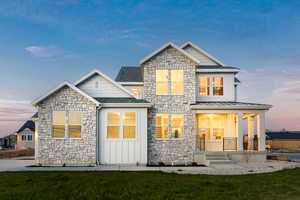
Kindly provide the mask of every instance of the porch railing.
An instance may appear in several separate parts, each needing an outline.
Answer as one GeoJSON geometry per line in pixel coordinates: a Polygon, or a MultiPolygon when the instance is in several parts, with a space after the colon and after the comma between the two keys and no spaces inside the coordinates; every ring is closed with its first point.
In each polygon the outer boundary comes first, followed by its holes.
{"type": "Polygon", "coordinates": [[[209,139],[201,138],[200,136],[196,136],[196,149],[198,149],[200,151],[236,151],[237,149],[237,138],[235,137],[227,137],[220,139],[209,139]]]}

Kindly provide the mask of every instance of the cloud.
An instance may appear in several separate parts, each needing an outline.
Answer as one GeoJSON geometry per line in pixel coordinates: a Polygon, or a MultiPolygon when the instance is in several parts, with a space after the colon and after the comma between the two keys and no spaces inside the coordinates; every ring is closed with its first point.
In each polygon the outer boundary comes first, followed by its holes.
{"type": "Polygon", "coordinates": [[[300,87],[295,87],[293,88],[281,88],[274,90],[274,93],[279,94],[300,94],[300,87]]]}
{"type": "Polygon", "coordinates": [[[34,46],[29,46],[24,48],[24,50],[28,52],[33,56],[41,58],[46,58],[50,59],[55,58],[70,58],[74,57],[74,55],[68,52],[57,47],[51,46],[42,46],[32,45],[34,46]]]}
{"type": "Polygon", "coordinates": [[[47,58],[54,57],[58,55],[59,54],[57,49],[56,49],[52,47],[33,46],[29,46],[23,49],[27,50],[26,51],[30,52],[33,56],[47,58]]]}

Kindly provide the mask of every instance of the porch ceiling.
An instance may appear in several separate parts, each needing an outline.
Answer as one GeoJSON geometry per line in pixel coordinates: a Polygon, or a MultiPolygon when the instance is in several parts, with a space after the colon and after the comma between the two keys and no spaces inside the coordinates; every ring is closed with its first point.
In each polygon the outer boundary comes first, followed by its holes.
{"type": "Polygon", "coordinates": [[[273,106],[266,104],[246,103],[244,102],[229,102],[225,101],[211,102],[203,101],[199,101],[194,104],[191,104],[191,109],[198,110],[267,110],[271,108],[273,106]]]}

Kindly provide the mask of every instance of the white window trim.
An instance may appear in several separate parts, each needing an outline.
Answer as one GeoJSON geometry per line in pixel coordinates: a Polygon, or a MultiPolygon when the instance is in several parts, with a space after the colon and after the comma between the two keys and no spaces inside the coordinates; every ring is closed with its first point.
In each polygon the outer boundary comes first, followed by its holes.
{"type": "Polygon", "coordinates": [[[67,111],[56,110],[52,111],[51,120],[51,139],[60,140],[69,140],[67,139],[74,140],[81,140],[83,135],[84,130],[83,132],[82,117],[82,112],[80,111],[67,111]],[[69,119],[69,112],[77,112],[81,113],[81,137],[76,138],[72,137],[69,137],[69,127],[68,129],[69,123],[68,125],[69,119]],[[65,113],[65,125],[64,123],[65,129],[65,136],[61,138],[57,137],[54,137],[53,134],[53,125],[64,125],[62,124],[54,124],[53,121],[53,112],[63,112],[65,113]]]}
{"type": "MultiPolygon", "coordinates": [[[[156,124],[156,115],[159,114],[167,114],[168,116],[168,137],[166,138],[157,138],[156,135],[156,128],[155,130],[155,134],[154,138],[157,140],[184,140],[185,138],[185,114],[183,113],[156,113],[155,118],[155,128],[157,127],[156,124]],[[171,115],[174,115],[177,114],[183,115],[183,137],[179,138],[176,138],[172,137],[172,130],[171,119],[171,115]]],[[[160,127],[167,127],[165,126],[157,126],[160,127]]]]}
{"type": "Polygon", "coordinates": [[[105,137],[104,135],[105,140],[121,141],[124,140],[126,141],[129,140],[133,141],[138,139],[138,112],[136,111],[107,111],[105,114],[105,137]],[[120,137],[118,138],[109,138],[107,137],[108,131],[107,133],[108,119],[108,113],[111,112],[115,112],[120,113],[120,137]],[[127,113],[130,112],[135,113],[136,120],[135,121],[135,138],[124,138],[124,122],[123,118],[125,113],[127,113]]]}
{"type": "Polygon", "coordinates": [[[225,80],[224,76],[206,75],[204,76],[198,76],[197,85],[197,91],[198,97],[223,97],[225,94],[225,89],[224,91],[225,87],[224,88],[225,84],[225,80]],[[223,95],[214,95],[214,91],[213,78],[216,78],[214,77],[219,77],[223,78],[223,95]],[[209,78],[209,95],[204,96],[200,95],[200,87],[201,89],[200,83],[200,79],[201,77],[205,77],[209,78]]]}

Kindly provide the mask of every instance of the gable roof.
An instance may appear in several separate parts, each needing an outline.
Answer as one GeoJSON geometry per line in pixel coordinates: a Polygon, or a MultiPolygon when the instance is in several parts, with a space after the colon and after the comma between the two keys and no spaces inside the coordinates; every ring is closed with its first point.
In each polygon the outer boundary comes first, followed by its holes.
{"type": "Polygon", "coordinates": [[[34,121],[31,120],[27,120],[16,133],[20,133],[21,132],[27,128],[31,130],[31,131],[35,131],[35,125],[34,121]]]}
{"type": "Polygon", "coordinates": [[[135,99],[135,95],[131,93],[131,92],[126,89],[121,85],[110,78],[98,70],[96,70],[96,69],[92,71],[84,76],[79,80],[76,83],[75,81],[75,86],[77,86],[85,81],[95,75],[97,75],[101,76],[109,82],[111,83],[118,88],[126,93],[130,96],[134,97],[135,99]]]}
{"type": "Polygon", "coordinates": [[[187,47],[188,46],[194,47],[193,48],[201,53],[207,57],[211,60],[222,66],[224,66],[224,64],[220,61],[211,55],[207,52],[196,45],[189,41],[187,42],[180,46],[182,47],[179,48],[183,49],[187,47]]]}
{"type": "Polygon", "coordinates": [[[136,67],[130,66],[123,66],[118,73],[117,78],[116,76],[115,81],[120,82],[143,82],[143,77],[142,68],[140,67],[134,66],[136,67]]]}
{"type": "Polygon", "coordinates": [[[182,54],[184,55],[198,64],[200,64],[199,60],[195,58],[195,57],[189,54],[181,48],[171,42],[169,42],[165,44],[155,51],[153,52],[149,55],[143,58],[140,62],[140,64],[143,64],[144,63],[156,55],[169,47],[171,47],[177,50],[182,54]]]}
{"type": "Polygon", "coordinates": [[[91,101],[95,103],[97,105],[99,105],[99,102],[95,100],[95,99],[84,92],[78,88],[74,85],[68,82],[69,81],[65,81],[53,89],[49,91],[49,92],[42,96],[32,102],[32,105],[35,106],[42,101],[57,91],[66,86],[74,90],[87,98],[91,101]]]}

